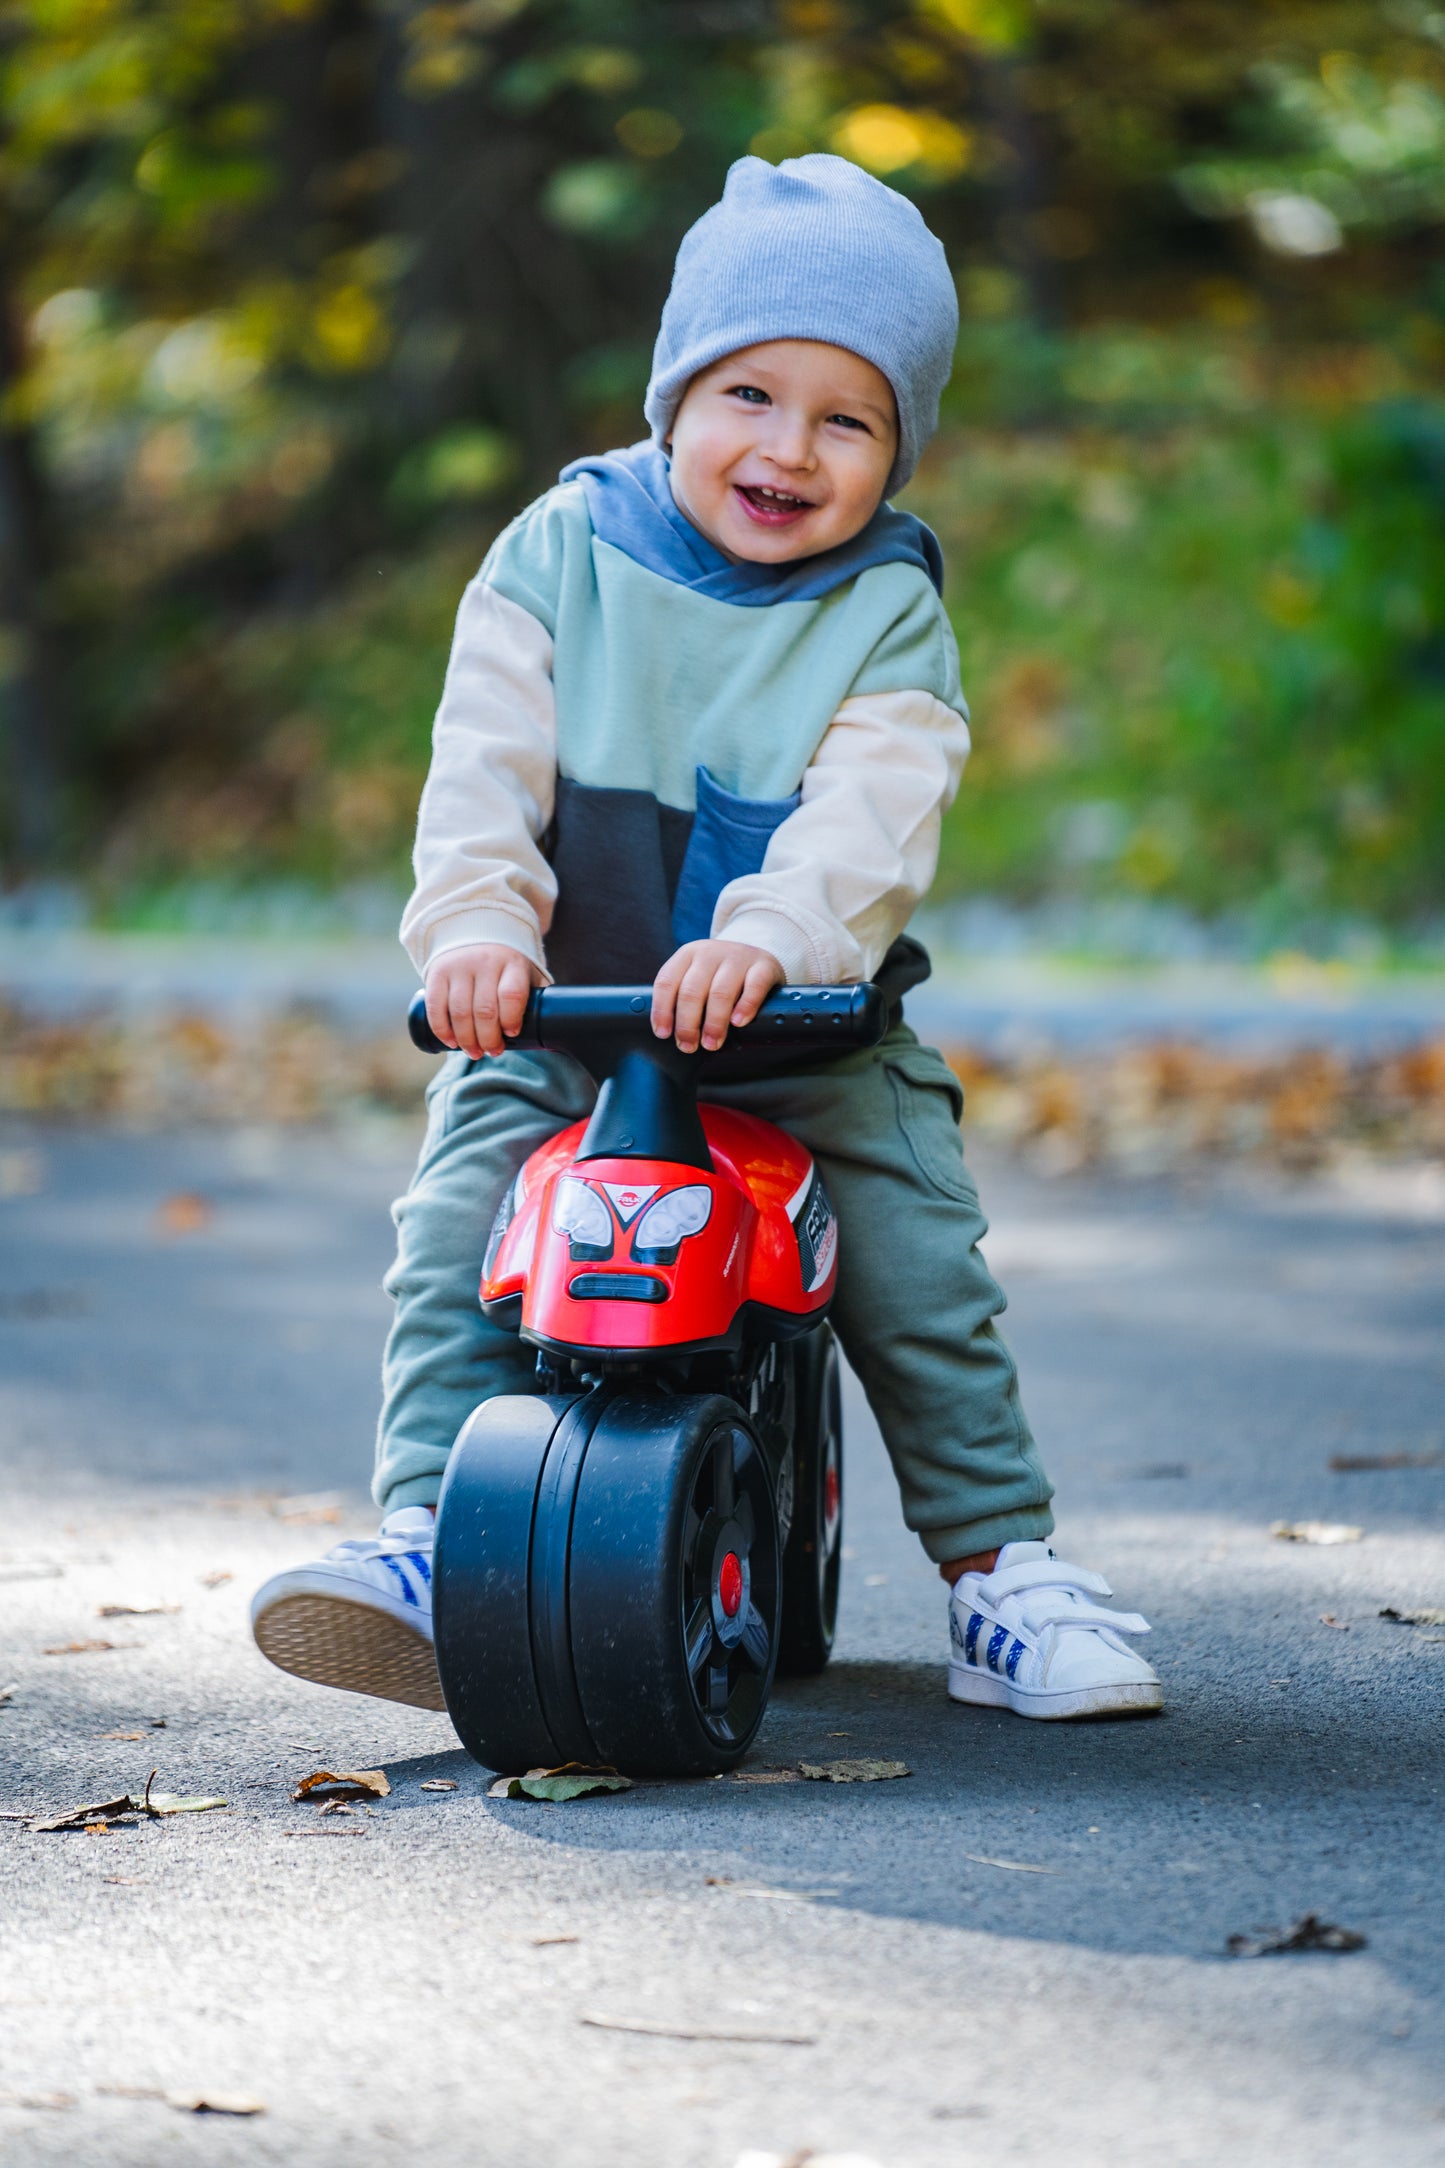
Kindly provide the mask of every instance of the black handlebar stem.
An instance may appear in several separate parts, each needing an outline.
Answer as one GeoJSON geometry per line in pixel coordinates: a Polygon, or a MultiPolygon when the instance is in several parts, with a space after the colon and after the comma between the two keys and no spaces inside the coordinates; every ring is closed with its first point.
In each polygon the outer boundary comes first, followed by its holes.
{"type": "MultiPolygon", "coordinates": [[[[711,1170],[712,1163],[696,1101],[712,1063],[723,1063],[721,1074],[736,1075],[787,1056],[849,1052],[877,1044],[888,1028],[887,1005],[878,987],[867,982],[848,986],[778,988],[768,996],[751,1024],[729,1030],[724,1048],[716,1054],[682,1052],[673,1039],[659,1040],[650,1027],[652,991],[649,986],[553,986],[531,994],[520,1031],[507,1042],[510,1048],[568,1052],[599,1081],[599,1096],[577,1158],[643,1158],[711,1170]]],[[[450,1051],[429,1026],[423,992],[411,1003],[407,1024],[414,1044],[427,1054],[450,1051]]]]}

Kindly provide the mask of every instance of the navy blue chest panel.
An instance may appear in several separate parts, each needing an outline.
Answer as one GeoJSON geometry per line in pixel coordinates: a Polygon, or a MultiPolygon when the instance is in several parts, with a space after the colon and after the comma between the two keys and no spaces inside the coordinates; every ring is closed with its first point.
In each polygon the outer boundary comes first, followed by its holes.
{"type": "Polygon", "coordinates": [[[651,792],[584,785],[564,776],[558,779],[554,820],[544,844],[558,881],[559,895],[547,944],[548,964],[558,983],[612,984],[650,981],[678,945],[709,936],[718,895],[730,882],[761,870],[771,836],[800,802],[799,793],[782,800],[750,800],[733,794],[699,766],[695,813],[664,805],[651,792]]]}

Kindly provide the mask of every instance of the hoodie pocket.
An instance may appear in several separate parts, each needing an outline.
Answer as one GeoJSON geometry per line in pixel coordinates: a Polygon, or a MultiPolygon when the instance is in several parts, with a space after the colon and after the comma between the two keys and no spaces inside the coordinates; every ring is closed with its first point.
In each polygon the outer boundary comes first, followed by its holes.
{"type": "Polygon", "coordinates": [[[742,798],[717,782],[704,767],[696,770],[697,797],[692,829],[680,870],[672,908],[672,933],[677,944],[709,938],[718,895],[732,881],[761,871],[771,836],[800,804],[801,792],[784,799],[767,801],[742,798]]]}

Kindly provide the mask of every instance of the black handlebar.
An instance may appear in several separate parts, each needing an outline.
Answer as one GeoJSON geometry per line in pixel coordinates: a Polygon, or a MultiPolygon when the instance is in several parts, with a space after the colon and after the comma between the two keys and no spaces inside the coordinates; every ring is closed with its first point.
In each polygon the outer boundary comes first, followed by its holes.
{"type": "MultiPolygon", "coordinates": [[[[887,1005],[877,986],[866,982],[853,985],[775,988],[751,1024],[730,1029],[721,1055],[756,1051],[759,1055],[805,1053],[826,1048],[840,1053],[875,1046],[887,1032],[887,1005]]],[[[649,986],[554,986],[535,991],[529,999],[520,1031],[506,1043],[510,1048],[567,1051],[587,1065],[588,1051],[622,1042],[642,1050],[664,1046],[652,1034],[650,1018],[652,992],[649,986]]],[[[421,991],[411,1003],[407,1023],[413,1043],[424,1053],[439,1054],[450,1051],[431,1029],[421,991]]]]}

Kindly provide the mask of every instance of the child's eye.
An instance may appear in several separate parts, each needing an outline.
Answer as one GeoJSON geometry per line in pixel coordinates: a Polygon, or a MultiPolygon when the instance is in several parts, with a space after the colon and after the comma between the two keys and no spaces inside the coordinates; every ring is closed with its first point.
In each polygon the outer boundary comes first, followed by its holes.
{"type": "Polygon", "coordinates": [[[747,403],[754,404],[770,404],[768,396],[760,387],[749,385],[731,387],[731,395],[747,403]]]}
{"type": "Polygon", "coordinates": [[[828,421],[851,429],[860,430],[866,433],[871,433],[866,423],[855,417],[840,413],[827,416],[828,421]]]}

